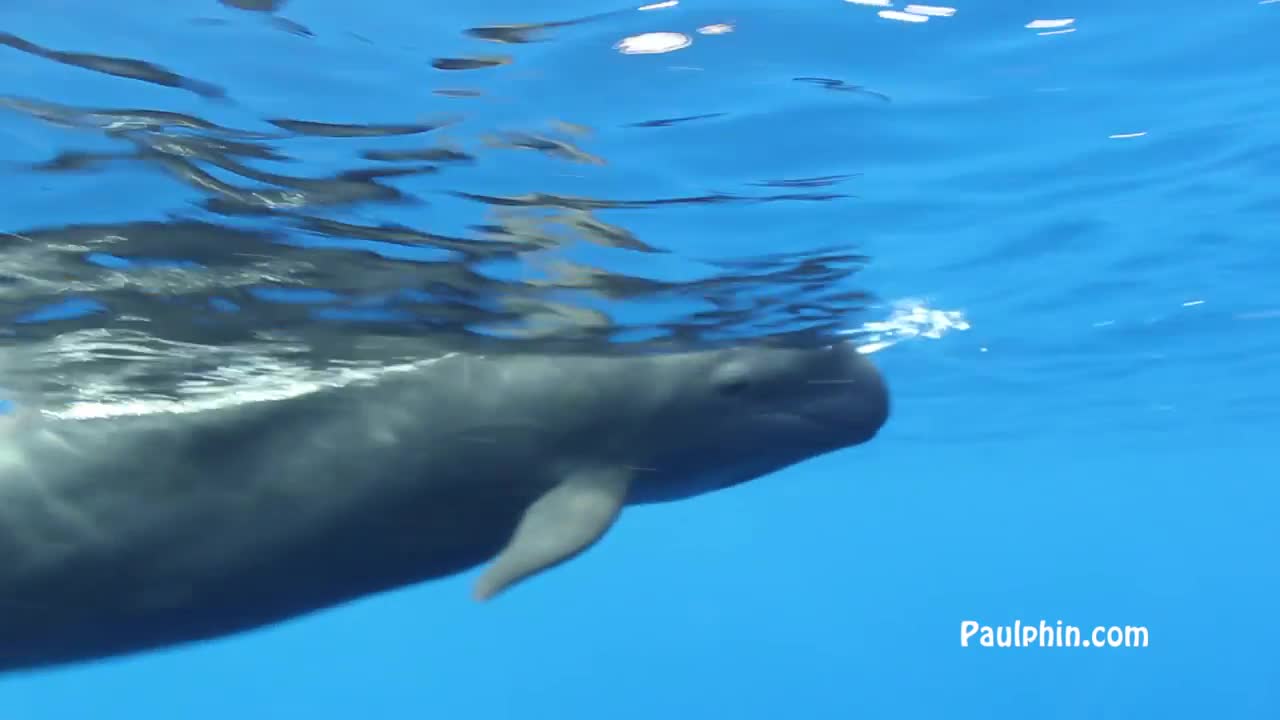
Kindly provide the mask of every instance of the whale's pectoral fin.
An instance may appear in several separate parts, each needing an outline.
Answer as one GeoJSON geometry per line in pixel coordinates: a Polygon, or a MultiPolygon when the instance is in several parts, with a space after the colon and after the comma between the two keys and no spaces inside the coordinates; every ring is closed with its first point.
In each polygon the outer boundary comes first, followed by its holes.
{"type": "Polygon", "coordinates": [[[602,537],[617,517],[625,501],[632,473],[626,468],[597,468],[578,471],[550,490],[527,508],[509,542],[477,581],[473,595],[478,600],[488,599],[523,579],[567,560],[581,552],[602,537]]]}

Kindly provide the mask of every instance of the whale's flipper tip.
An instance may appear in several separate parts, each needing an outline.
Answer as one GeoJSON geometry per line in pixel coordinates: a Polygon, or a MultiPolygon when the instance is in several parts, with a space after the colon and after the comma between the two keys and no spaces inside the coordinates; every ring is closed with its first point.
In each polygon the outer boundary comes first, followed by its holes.
{"type": "Polygon", "coordinates": [[[526,510],[509,542],[476,582],[471,595],[475,601],[486,601],[523,579],[561,563],[580,553],[599,539],[612,525],[625,502],[632,473],[626,468],[596,467],[577,471],[543,495],[526,510]]]}

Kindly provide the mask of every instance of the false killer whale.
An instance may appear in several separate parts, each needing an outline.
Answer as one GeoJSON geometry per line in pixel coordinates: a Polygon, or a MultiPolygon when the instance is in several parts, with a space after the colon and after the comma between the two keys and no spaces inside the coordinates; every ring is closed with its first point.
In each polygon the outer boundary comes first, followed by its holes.
{"type": "Polygon", "coordinates": [[[666,502],[742,483],[810,458],[871,440],[889,417],[888,390],[875,366],[848,341],[824,347],[744,346],[657,354],[448,354],[372,380],[319,389],[284,399],[248,402],[194,412],[158,412],[102,418],[70,418],[39,412],[0,415],[0,671],[31,669],[158,649],[260,627],[387,590],[486,565],[473,589],[484,600],[587,549],[607,531],[625,504],[666,502]]]}

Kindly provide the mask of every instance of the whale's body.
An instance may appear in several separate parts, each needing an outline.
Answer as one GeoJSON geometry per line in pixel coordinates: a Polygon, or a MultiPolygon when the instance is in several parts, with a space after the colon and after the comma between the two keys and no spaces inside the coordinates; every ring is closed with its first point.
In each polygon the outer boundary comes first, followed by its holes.
{"type": "Polygon", "coordinates": [[[651,356],[449,355],[408,372],[383,374],[374,382],[327,388],[287,399],[248,403],[191,413],[161,413],[93,419],[66,419],[37,414],[0,417],[0,671],[33,668],[144,651],[259,627],[381,591],[459,572],[490,561],[474,592],[482,599],[588,548],[606,531],[624,504],[673,500],[750,480],[797,462],[871,439],[888,417],[888,393],[872,363],[845,343],[822,349],[750,347],[651,356]]]}

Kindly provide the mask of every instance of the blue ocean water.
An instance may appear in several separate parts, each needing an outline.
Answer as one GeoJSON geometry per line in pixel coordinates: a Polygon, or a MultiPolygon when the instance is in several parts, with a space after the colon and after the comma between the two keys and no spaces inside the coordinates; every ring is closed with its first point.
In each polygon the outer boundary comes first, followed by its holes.
{"type": "MultiPolygon", "coordinates": [[[[468,600],[469,575],[398,591],[253,633],[158,653],[0,679],[3,718],[460,717],[995,718],[1280,718],[1280,634],[1271,605],[1280,584],[1274,439],[1280,422],[1279,198],[1280,56],[1270,46],[1280,27],[1280,2],[954,2],[948,7],[831,0],[683,0],[641,8],[588,0],[451,4],[314,0],[161,3],[9,0],[0,7],[0,234],[0,380],[15,408],[33,377],[79,409],[145,397],[163,373],[119,370],[184,355],[199,338],[251,345],[256,331],[355,320],[392,325],[435,308],[441,299],[397,296],[416,272],[451,282],[448,241],[500,224],[495,242],[543,238],[546,220],[594,240],[552,247],[542,264],[477,263],[491,279],[540,277],[558,262],[596,271],[609,288],[705,282],[720,295],[709,341],[836,319],[870,352],[893,389],[893,417],[875,440],[733,489],[667,505],[632,508],[592,551],[487,606],[468,600]],[[961,624],[1036,623],[1146,627],[1146,647],[962,647],[961,624]],[[468,157],[420,156],[400,165],[422,171],[360,183],[392,153],[433,145],[468,157]],[[438,124],[429,137],[324,130],[272,118],[353,126],[438,124]],[[537,194],[637,203],[583,214],[582,203],[485,203],[537,194]],[[368,244],[381,225],[433,234],[432,242],[368,244]],[[95,65],[67,52],[143,60],[152,68],[95,65]],[[183,263],[216,269],[217,287],[195,287],[183,263]],[[826,256],[816,283],[796,269],[826,256]],[[831,252],[865,257],[838,273],[831,252]],[[252,233],[274,233],[271,252],[252,233]]],[[[636,335],[698,324],[696,294],[640,291],[594,308],[636,335]]],[[[385,337],[341,324],[323,354],[349,361],[343,337],[385,337]]],[[[568,291],[521,295],[542,310],[587,301],[568,291]]]]}

